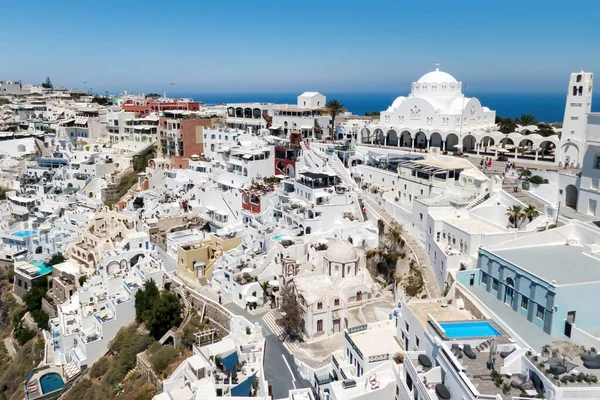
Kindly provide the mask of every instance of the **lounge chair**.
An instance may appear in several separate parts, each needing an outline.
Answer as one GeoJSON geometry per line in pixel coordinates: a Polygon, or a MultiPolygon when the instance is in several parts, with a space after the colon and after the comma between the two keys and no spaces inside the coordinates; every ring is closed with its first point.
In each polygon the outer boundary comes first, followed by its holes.
{"type": "Polygon", "coordinates": [[[440,383],[435,386],[435,391],[437,395],[440,399],[445,399],[443,400],[451,399],[451,395],[447,388],[442,384],[440,383]]]}
{"type": "Polygon", "coordinates": [[[463,347],[463,351],[466,356],[470,359],[476,359],[476,355],[469,344],[465,344],[463,347]]]}
{"type": "Polygon", "coordinates": [[[432,363],[428,356],[424,354],[420,354],[418,357],[418,360],[421,365],[426,368],[430,368],[432,367],[432,363]]]}
{"type": "Polygon", "coordinates": [[[588,361],[584,361],[583,366],[589,369],[600,369],[600,359],[595,359],[597,360],[588,361]]]}
{"type": "MultiPolygon", "coordinates": [[[[551,373],[555,376],[558,376],[567,372],[567,368],[565,366],[561,365],[552,365],[550,368],[551,373]]],[[[600,369],[600,365],[599,363],[599,367],[600,369]]]]}
{"type": "Polygon", "coordinates": [[[509,356],[511,354],[517,349],[513,348],[512,350],[508,351],[504,351],[500,352],[500,357],[504,359],[505,358],[509,356]]]}
{"type": "Polygon", "coordinates": [[[579,358],[583,361],[595,361],[600,359],[600,354],[593,355],[589,354],[582,354],[579,358]]]}

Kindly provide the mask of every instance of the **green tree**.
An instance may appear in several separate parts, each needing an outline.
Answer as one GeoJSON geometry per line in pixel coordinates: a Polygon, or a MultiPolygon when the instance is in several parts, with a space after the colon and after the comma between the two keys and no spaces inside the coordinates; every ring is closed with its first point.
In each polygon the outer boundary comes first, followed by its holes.
{"type": "Polygon", "coordinates": [[[176,360],[179,354],[175,348],[171,346],[162,346],[160,343],[156,342],[149,347],[150,355],[150,361],[152,365],[155,372],[160,375],[164,372],[166,368],[176,360]]]}
{"type": "Polygon", "coordinates": [[[517,125],[513,120],[509,118],[504,118],[506,119],[503,119],[498,123],[499,131],[506,134],[511,133],[515,131],[517,127],[517,125]]]}
{"type": "Polygon", "coordinates": [[[345,106],[337,100],[334,99],[327,102],[326,107],[328,111],[331,118],[331,137],[333,142],[335,135],[335,119],[337,115],[346,112],[345,106]]]}
{"type": "Polygon", "coordinates": [[[42,301],[45,295],[46,291],[45,287],[38,286],[34,286],[26,293],[23,299],[27,307],[27,310],[31,312],[41,309],[42,301]]]}
{"type": "Polygon", "coordinates": [[[36,332],[23,326],[23,325],[22,321],[18,321],[20,322],[14,327],[14,331],[13,333],[14,337],[21,346],[22,346],[26,343],[33,338],[37,336],[36,332]]]}
{"type": "Polygon", "coordinates": [[[56,253],[54,254],[53,254],[48,262],[49,265],[51,266],[63,263],[66,260],[63,254],[61,253],[56,253]]]}
{"type": "Polygon", "coordinates": [[[49,315],[44,311],[40,309],[37,309],[30,312],[33,319],[36,323],[39,329],[47,329],[48,327],[49,315]]]}
{"type": "Polygon", "coordinates": [[[78,279],[80,286],[83,286],[86,281],[87,281],[87,276],[85,275],[83,275],[78,278],[78,279]]]}
{"type": "Polygon", "coordinates": [[[51,89],[53,89],[53,85],[49,77],[47,77],[45,81],[41,86],[44,88],[51,89]]]}
{"type": "Polygon", "coordinates": [[[520,125],[523,126],[535,125],[538,123],[537,122],[534,116],[530,114],[523,114],[522,116],[515,119],[515,122],[520,125]]]}
{"type": "Polygon", "coordinates": [[[152,93],[147,94],[145,97],[147,99],[153,99],[160,98],[160,94],[152,92],[152,93]]]}
{"type": "Polygon", "coordinates": [[[101,96],[94,96],[91,101],[91,102],[96,103],[100,105],[107,105],[109,101],[108,98],[101,96]]]}
{"type": "Polygon", "coordinates": [[[528,218],[529,222],[536,218],[540,215],[540,213],[536,208],[534,205],[530,204],[525,208],[524,213],[524,215],[528,218]]]}
{"type": "Polygon", "coordinates": [[[175,294],[171,292],[163,292],[155,303],[151,311],[144,314],[145,315],[144,322],[154,338],[159,339],[170,329],[179,325],[182,321],[181,314],[181,303],[175,294]]]}
{"type": "Polygon", "coordinates": [[[506,214],[509,218],[509,220],[514,226],[514,228],[518,228],[519,222],[523,219],[525,215],[522,207],[517,205],[513,205],[507,209],[506,214]]]}
{"type": "Polygon", "coordinates": [[[152,310],[153,306],[156,302],[159,297],[159,291],[157,286],[154,280],[150,280],[145,282],[143,289],[138,290],[135,296],[135,300],[136,320],[139,322],[143,322],[147,318],[146,314],[152,310]]]}

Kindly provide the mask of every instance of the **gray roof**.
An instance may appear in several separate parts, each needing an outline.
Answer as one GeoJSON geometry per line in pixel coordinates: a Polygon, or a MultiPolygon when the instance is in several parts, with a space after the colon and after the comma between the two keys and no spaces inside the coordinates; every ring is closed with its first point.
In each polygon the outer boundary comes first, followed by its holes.
{"type": "Polygon", "coordinates": [[[579,246],[565,245],[549,245],[543,246],[507,249],[489,251],[492,253],[549,283],[556,281],[555,285],[568,285],[592,282],[600,282],[600,260],[583,253],[583,247],[579,246]]]}

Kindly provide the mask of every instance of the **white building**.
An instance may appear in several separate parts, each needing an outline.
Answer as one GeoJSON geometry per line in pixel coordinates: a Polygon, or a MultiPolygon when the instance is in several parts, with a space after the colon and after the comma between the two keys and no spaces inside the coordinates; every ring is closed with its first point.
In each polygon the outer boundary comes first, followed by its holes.
{"type": "Polygon", "coordinates": [[[0,81],[0,95],[20,95],[22,90],[22,85],[21,81],[0,81]]]}

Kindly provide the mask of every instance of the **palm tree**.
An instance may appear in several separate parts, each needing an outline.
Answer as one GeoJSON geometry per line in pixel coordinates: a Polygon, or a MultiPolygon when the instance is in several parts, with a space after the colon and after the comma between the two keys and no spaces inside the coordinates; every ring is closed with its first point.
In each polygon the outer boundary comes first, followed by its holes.
{"type": "Polygon", "coordinates": [[[530,223],[532,220],[540,215],[540,213],[536,208],[534,205],[531,204],[530,203],[524,211],[524,214],[528,219],[530,223]]]}
{"type": "Polygon", "coordinates": [[[378,232],[380,237],[384,234],[385,230],[385,223],[383,219],[379,219],[378,222],[378,232]]]}
{"type": "Polygon", "coordinates": [[[516,118],[515,122],[520,125],[523,126],[535,125],[538,123],[537,122],[534,116],[530,114],[523,114],[520,118],[516,118]]]}
{"type": "Polygon", "coordinates": [[[510,217],[509,218],[509,221],[513,223],[514,224],[514,228],[518,228],[519,222],[520,220],[524,218],[525,215],[522,207],[520,206],[515,205],[510,207],[509,207],[506,212],[506,216],[510,217]]]}
{"type": "Polygon", "coordinates": [[[340,101],[334,99],[327,102],[326,107],[328,111],[331,118],[331,135],[332,141],[334,140],[335,130],[335,119],[337,115],[346,112],[344,105],[339,102],[340,101]]]}

